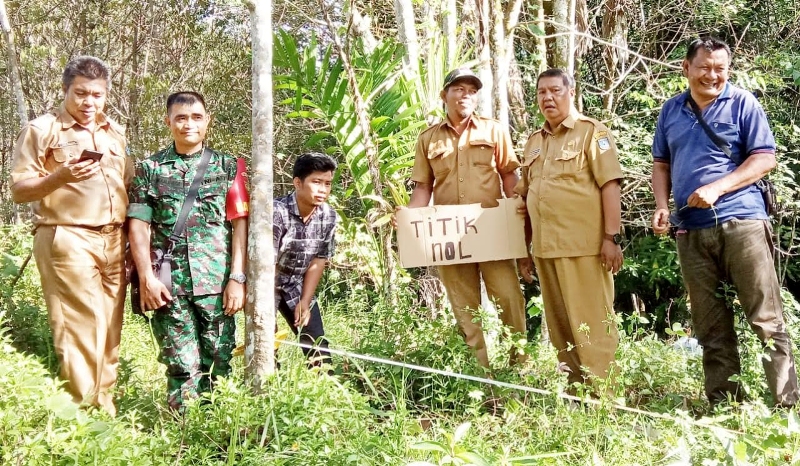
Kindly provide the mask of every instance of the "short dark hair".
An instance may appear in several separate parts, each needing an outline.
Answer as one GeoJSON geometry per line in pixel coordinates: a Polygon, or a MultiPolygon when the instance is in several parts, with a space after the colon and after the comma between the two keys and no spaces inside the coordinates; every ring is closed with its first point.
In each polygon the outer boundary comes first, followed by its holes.
{"type": "Polygon", "coordinates": [[[688,46],[685,59],[690,62],[694,59],[700,49],[702,48],[709,52],[712,52],[724,49],[727,53],[730,61],[732,57],[731,48],[723,41],[715,37],[708,36],[704,36],[693,40],[688,46]]]}
{"type": "Polygon", "coordinates": [[[62,84],[65,90],[71,86],[75,78],[79,76],[92,80],[97,79],[104,79],[106,82],[106,89],[111,90],[110,69],[106,63],[98,58],[91,56],[77,56],[68,62],[62,74],[62,84]]]}
{"type": "Polygon", "coordinates": [[[314,172],[332,172],[336,170],[337,166],[337,162],[331,157],[325,154],[317,152],[306,152],[297,157],[293,169],[293,178],[299,178],[303,180],[314,172]]]}
{"type": "Polygon", "coordinates": [[[172,106],[181,104],[190,105],[199,102],[207,112],[206,102],[200,93],[192,91],[179,91],[169,95],[167,99],[166,106],[167,113],[168,115],[172,106]]]}
{"type": "Polygon", "coordinates": [[[562,78],[563,84],[571,89],[575,87],[575,81],[572,75],[566,71],[562,69],[558,68],[550,68],[540,73],[537,78],[536,85],[538,89],[539,82],[542,78],[557,77],[562,78]]]}

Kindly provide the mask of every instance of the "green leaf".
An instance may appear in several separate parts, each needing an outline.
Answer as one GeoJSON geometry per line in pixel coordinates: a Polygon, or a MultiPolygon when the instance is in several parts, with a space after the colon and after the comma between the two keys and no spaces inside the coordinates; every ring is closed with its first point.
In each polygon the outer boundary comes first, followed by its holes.
{"type": "Polygon", "coordinates": [[[471,422],[468,421],[463,423],[457,427],[454,433],[453,440],[455,444],[461,441],[469,430],[471,426],[471,422]]]}
{"type": "Polygon", "coordinates": [[[468,452],[464,452],[454,455],[458,458],[469,462],[477,466],[492,466],[485,458],[480,455],[476,453],[467,451],[468,452]]]}
{"type": "Polygon", "coordinates": [[[448,450],[445,445],[438,442],[428,441],[424,441],[411,445],[410,448],[414,450],[423,451],[434,451],[447,454],[448,450]]]}

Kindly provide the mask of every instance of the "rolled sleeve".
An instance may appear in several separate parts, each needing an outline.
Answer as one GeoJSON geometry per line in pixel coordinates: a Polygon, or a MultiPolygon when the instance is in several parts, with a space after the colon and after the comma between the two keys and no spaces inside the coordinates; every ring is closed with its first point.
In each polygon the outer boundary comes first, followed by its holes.
{"type": "Polygon", "coordinates": [[[151,179],[152,169],[149,160],[141,161],[136,167],[135,173],[128,192],[129,202],[127,213],[127,218],[133,218],[150,223],[152,221],[153,213],[154,197],[150,191],[152,187],[151,179]]]}
{"type": "Polygon", "coordinates": [[[497,132],[496,137],[497,144],[496,147],[496,164],[498,172],[502,175],[509,173],[517,169],[520,165],[516,155],[513,149],[513,144],[509,132],[497,124],[495,130],[497,132]]]}
{"type": "Polygon", "coordinates": [[[427,145],[430,141],[426,141],[422,133],[417,140],[414,165],[412,171],[411,180],[419,183],[432,184],[434,181],[434,174],[427,156],[428,154],[427,145]]]}
{"type": "Polygon", "coordinates": [[[127,216],[129,218],[133,218],[144,221],[149,223],[152,221],[153,209],[149,205],[137,203],[132,203],[128,205],[127,216]]]}
{"type": "Polygon", "coordinates": [[[12,186],[21,181],[47,175],[44,164],[46,153],[46,144],[44,131],[30,123],[21,130],[14,148],[10,176],[12,186]]]}
{"type": "Polygon", "coordinates": [[[664,129],[664,120],[668,110],[667,105],[666,104],[662,109],[657,121],[652,147],[652,153],[654,161],[669,163],[670,161],[670,152],[668,143],[664,129]]]}

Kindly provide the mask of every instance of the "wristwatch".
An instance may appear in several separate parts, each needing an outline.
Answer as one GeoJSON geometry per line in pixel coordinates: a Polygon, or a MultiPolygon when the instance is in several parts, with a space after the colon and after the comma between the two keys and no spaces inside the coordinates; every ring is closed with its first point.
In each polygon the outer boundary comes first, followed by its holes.
{"type": "Polygon", "coordinates": [[[613,235],[611,234],[605,233],[603,238],[612,241],[615,245],[619,245],[621,244],[623,239],[622,235],[618,233],[613,235]]]}
{"type": "Polygon", "coordinates": [[[246,275],[243,273],[232,273],[229,275],[229,279],[234,281],[240,284],[244,284],[246,281],[246,275]]]}

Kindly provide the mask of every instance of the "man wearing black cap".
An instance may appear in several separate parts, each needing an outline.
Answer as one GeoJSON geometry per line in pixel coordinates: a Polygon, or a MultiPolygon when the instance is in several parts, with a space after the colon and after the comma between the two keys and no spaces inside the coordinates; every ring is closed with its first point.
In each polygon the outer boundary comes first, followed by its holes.
{"type": "MultiPolygon", "coordinates": [[[[469,68],[457,68],[447,75],[440,95],[446,107],[447,119],[424,130],[418,138],[415,161],[411,179],[415,184],[408,207],[412,208],[428,206],[432,196],[436,205],[452,205],[480,203],[485,208],[498,206],[497,200],[504,195],[511,198],[518,179],[515,169],[519,166],[508,131],[498,121],[474,115],[482,82],[469,68]]],[[[513,259],[478,263],[448,265],[438,267],[440,277],[446,289],[455,317],[468,345],[474,350],[479,363],[488,368],[489,364],[485,341],[480,323],[472,320],[481,302],[480,279],[484,280],[490,298],[496,301],[502,322],[514,333],[525,334],[525,305],[513,259]]],[[[511,362],[522,362],[516,353],[511,355],[511,362]]]]}

